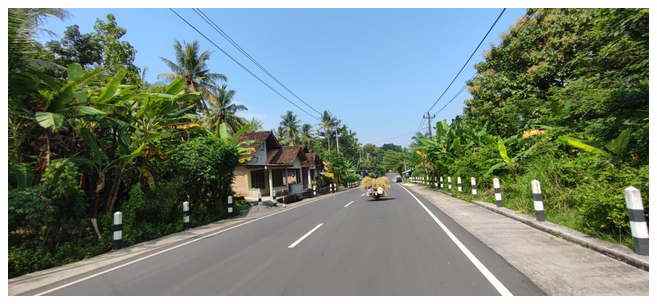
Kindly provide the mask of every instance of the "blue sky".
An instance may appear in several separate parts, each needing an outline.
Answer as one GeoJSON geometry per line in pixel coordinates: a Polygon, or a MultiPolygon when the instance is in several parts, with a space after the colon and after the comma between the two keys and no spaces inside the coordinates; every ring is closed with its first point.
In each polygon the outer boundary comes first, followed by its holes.
{"type": "MultiPolygon", "coordinates": [[[[205,9],[206,13],[256,59],[298,95],[315,108],[332,112],[358,134],[360,142],[380,145],[387,142],[406,145],[420,125],[420,117],[444,89],[482,37],[498,13],[498,9],[205,9]]],[[[250,108],[243,116],[257,118],[263,121],[267,129],[275,129],[283,112],[293,110],[304,121],[316,125],[317,121],[298,110],[263,85],[231,61],[166,9],[70,9],[71,17],[63,21],[51,19],[44,26],[60,36],[67,25],[78,24],[83,32],[92,31],[95,20],[109,13],[114,14],[121,26],[127,29],[126,39],[137,49],[136,65],[148,68],[147,79],[155,82],[159,73],[169,71],[159,57],[173,58],[173,39],[184,41],[199,40],[203,48],[212,51],[210,66],[214,71],[226,74],[231,87],[237,91],[236,101],[250,108]]],[[[525,9],[511,9],[506,12],[461,76],[434,109],[440,109],[474,74],[474,64],[483,60],[483,53],[493,45],[498,43],[503,33],[524,14],[525,9]]],[[[268,78],[208,26],[190,9],[180,9],[179,12],[245,65],[273,85],[274,81],[268,78]]],[[[456,100],[437,115],[436,119],[450,119],[461,113],[468,93],[462,93],[456,100]]],[[[41,41],[54,38],[41,37],[41,41]]]]}

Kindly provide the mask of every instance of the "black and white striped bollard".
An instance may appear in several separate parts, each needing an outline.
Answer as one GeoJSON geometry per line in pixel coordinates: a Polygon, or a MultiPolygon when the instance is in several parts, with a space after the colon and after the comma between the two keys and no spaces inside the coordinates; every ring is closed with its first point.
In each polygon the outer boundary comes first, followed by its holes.
{"type": "Polygon", "coordinates": [[[444,189],[443,176],[441,176],[439,177],[440,183],[440,188],[443,189],[444,189]]]}
{"type": "Polygon", "coordinates": [[[640,192],[637,188],[631,186],[624,189],[624,195],[630,222],[631,233],[634,241],[634,252],[640,255],[648,256],[649,252],[649,234],[644,212],[642,200],[640,192]]]}
{"type": "Polygon", "coordinates": [[[477,188],[476,181],[475,177],[471,177],[470,181],[471,183],[471,194],[473,195],[477,195],[477,188]]]}
{"type": "Polygon", "coordinates": [[[457,177],[457,188],[459,192],[462,192],[462,186],[461,177],[459,177],[461,176],[457,177]]]}
{"type": "Polygon", "coordinates": [[[228,196],[227,201],[227,211],[229,215],[232,215],[234,210],[233,205],[233,198],[232,196],[228,196]]]}
{"type": "Polygon", "coordinates": [[[123,242],[122,235],[122,212],[118,211],[113,214],[113,223],[111,227],[112,235],[112,246],[113,250],[116,250],[122,248],[124,244],[123,242]]]}
{"type": "Polygon", "coordinates": [[[533,201],[534,205],[535,212],[536,218],[539,221],[545,221],[545,216],[543,202],[542,194],[540,184],[541,183],[537,180],[532,180],[531,184],[533,201]]]}
{"type": "Polygon", "coordinates": [[[186,201],[182,203],[183,213],[183,223],[184,229],[189,229],[190,227],[190,215],[191,213],[189,207],[189,203],[190,202],[186,201]]]}
{"type": "Polygon", "coordinates": [[[451,190],[452,188],[452,183],[451,176],[449,176],[447,177],[448,189],[451,190]]]}
{"type": "Polygon", "coordinates": [[[313,185],[313,196],[316,196],[317,194],[316,189],[316,185],[313,185]]]}
{"type": "Polygon", "coordinates": [[[499,179],[496,177],[494,179],[493,177],[493,182],[494,194],[497,208],[498,207],[502,207],[502,194],[501,190],[500,183],[499,179]]]}

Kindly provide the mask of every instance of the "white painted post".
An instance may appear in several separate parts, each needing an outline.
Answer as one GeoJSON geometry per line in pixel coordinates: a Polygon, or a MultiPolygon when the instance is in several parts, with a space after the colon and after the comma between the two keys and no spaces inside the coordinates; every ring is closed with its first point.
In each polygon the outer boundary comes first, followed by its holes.
{"type": "Polygon", "coordinates": [[[182,203],[183,213],[183,223],[184,229],[189,229],[190,227],[190,214],[189,203],[190,202],[186,201],[182,203]]]}
{"type": "Polygon", "coordinates": [[[448,176],[447,179],[448,185],[448,189],[451,190],[452,188],[452,183],[451,176],[448,176]]]}
{"type": "Polygon", "coordinates": [[[499,179],[496,177],[494,179],[493,177],[493,182],[494,194],[497,208],[498,207],[502,207],[502,194],[501,190],[500,183],[499,179]]]}
{"type": "Polygon", "coordinates": [[[439,181],[440,179],[440,188],[443,189],[444,189],[443,176],[440,176],[439,181]]]}
{"type": "Polygon", "coordinates": [[[536,218],[539,221],[545,221],[545,217],[544,210],[542,194],[540,184],[541,183],[537,180],[532,180],[531,184],[532,190],[533,200],[536,218]]]}
{"type": "Polygon", "coordinates": [[[313,196],[316,196],[317,194],[316,189],[316,185],[313,185],[313,196]]]}
{"type": "Polygon", "coordinates": [[[644,209],[640,192],[637,188],[631,186],[624,189],[624,195],[630,222],[631,233],[634,241],[634,252],[640,255],[649,256],[649,236],[647,224],[645,218],[644,209]]]}
{"type": "Polygon", "coordinates": [[[471,194],[473,195],[477,195],[477,186],[475,177],[471,177],[470,181],[471,183],[471,194]]]}
{"type": "Polygon", "coordinates": [[[457,187],[459,192],[462,192],[462,186],[461,177],[459,177],[461,176],[457,177],[457,187]]]}
{"type": "Polygon", "coordinates": [[[116,250],[122,248],[124,244],[122,238],[122,212],[118,211],[113,214],[113,223],[111,228],[112,234],[112,246],[113,250],[116,250]]]}
{"type": "MultiPolygon", "coordinates": [[[[233,198],[232,196],[228,196],[227,205],[228,206],[227,210],[229,215],[232,215],[233,211],[233,198]]],[[[271,189],[270,191],[272,191],[271,189]]]]}

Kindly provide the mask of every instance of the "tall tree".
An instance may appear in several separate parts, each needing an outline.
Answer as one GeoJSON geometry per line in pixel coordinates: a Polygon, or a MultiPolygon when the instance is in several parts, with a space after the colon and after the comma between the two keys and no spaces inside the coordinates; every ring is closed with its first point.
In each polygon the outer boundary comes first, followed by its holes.
{"type": "Polygon", "coordinates": [[[340,121],[329,112],[325,110],[322,114],[321,119],[320,125],[323,132],[327,147],[330,151],[331,141],[334,137],[336,130],[340,123],[340,121]]]}
{"type": "Polygon", "coordinates": [[[110,75],[117,73],[120,69],[126,69],[128,72],[124,81],[133,84],[141,84],[139,69],[134,63],[136,51],[129,42],[121,40],[126,34],[127,30],[119,26],[114,15],[107,14],[105,20],[97,19],[94,26],[95,34],[95,38],[99,43],[102,49],[102,64],[110,75]]]}
{"type": "Polygon", "coordinates": [[[284,144],[291,145],[297,145],[299,142],[299,132],[300,128],[299,125],[300,123],[296,115],[292,111],[288,111],[281,116],[281,120],[280,125],[278,130],[279,136],[281,140],[284,144]]]}
{"type": "MultiPolygon", "coordinates": [[[[187,88],[193,92],[201,92],[205,98],[210,94],[212,89],[216,87],[218,82],[223,81],[227,81],[227,77],[223,74],[211,72],[208,66],[208,62],[211,54],[209,51],[201,51],[199,42],[195,40],[190,43],[184,42],[182,44],[176,39],[173,46],[175,53],[175,59],[171,60],[161,57],[161,60],[170,68],[171,72],[160,74],[160,77],[169,80],[179,77],[184,78],[187,88]]],[[[201,102],[198,107],[199,111],[206,108],[205,103],[201,102]]]]}
{"type": "Polygon", "coordinates": [[[211,88],[207,97],[207,108],[205,115],[207,121],[210,128],[214,130],[218,130],[218,128],[222,123],[226,123],[229,128],[235,133],[245,121],[237,115],[237,112],[249,110],[246,106],[233,103],[233,99],[235,95],[235,91],[228,88],[226,84],[222,84],[219,88],[211,88]]]}
{"type": "Polygon", "coordinates": [[[242,134],[252,132],[259,131],[263,129],[263,123],[259,120],[255,118],[250,118],[252,119],[244,120],[242,124],[236,133],[238,134],[242,134]]]}
{"type": "Polygon", "coordinates": [[[81,33],[78,25],[71,25],[66,28],[64,35],[59,41],[55,40],[48,42],[46,45],[49,50],[55,54],[57,63],[63,66],[67,66],[73,63],[78,63],[84,67],[96,64],[102,64],[103,54],[103,50],[97,35],[93,33],[81,33]]]}
{"type": "Polygon", "coordinates": [[[307,148],[311,148],[313,139],[312,130],[312,125],[305,123],[301,126],[300,138],[300,142],[307,148]]]}

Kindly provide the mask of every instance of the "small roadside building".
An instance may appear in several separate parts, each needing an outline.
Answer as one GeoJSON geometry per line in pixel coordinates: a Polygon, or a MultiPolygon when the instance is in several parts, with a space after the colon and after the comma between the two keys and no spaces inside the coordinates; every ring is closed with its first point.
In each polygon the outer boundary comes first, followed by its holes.
{"type": "Polygon", "coordinates": [[[251,142],[250,147],[254,149],[251,160],[244,164],[240,165],[235,169],[232,187],[234,192],[248,201],[264,201],[273,200],[273,196],[277,197],[294,196],[300,197],[311,190],[321,169],[321,162],[315,153],[309,152],[300,146],[282,146],[271,131],[260,131],[243,134],[239,140],[251,142]]]}

